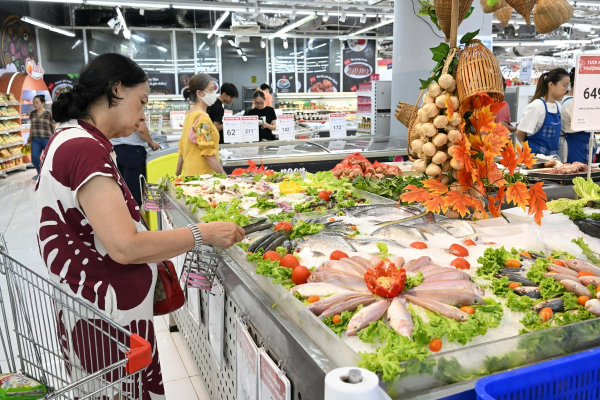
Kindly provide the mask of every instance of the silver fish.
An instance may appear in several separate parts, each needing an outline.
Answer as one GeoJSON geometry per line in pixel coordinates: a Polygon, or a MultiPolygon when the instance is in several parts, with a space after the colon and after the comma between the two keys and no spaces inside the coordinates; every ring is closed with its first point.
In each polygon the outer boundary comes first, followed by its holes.
{"type": "Polygon", "coordinates": [[[414,327],[414,323],[411,314],[407,308],[405,299],[401,297],[395,297],[392,301],[387,311],[387,321],[390,327],[395,330],[399,334],[412,339],[412,332],[414,327]]]}
{"type": "Polygon", "coordinates": [[[584,286],[580,283],[574,281],[568,280],[563,280],[559,282],[564,286],[566,290],[573,293],[577,296],[584,296],[593,297],[589,290],[584,286]]]}
{"type": "Polygon", "coordinates": [[[472,225],[468,222],[463,220],[453,219],[451,220],[446,220],[438,222],[437,225],[441,228],[445,230],[454,237],[458,238],[473,234],[476,232],[472,225]]]}
{"type": "Polygon", "coordinates": [[[393,240],[418,241],[426,241],[426,239],[422,233],[417,229],[400,225],[390,225],[378,229],[371,233],[371,237],[378,237],[393,240]]]}
{"type": "Polygon", "coordinates": [[[459,322],[463,322],[468,320],[468,314],[459,309],[437,301],[433,300],[426,299],[414,297],[410,295],[405,295],[406,299],[413,304],[424,308],[430,311],[439,313],[443,316],[454,319],[459,322]]]}
{"type": "Polygon", "coordinates": [[[396,208],[394,204],[382,204],[380,205],[360,205],[344,208],[344,212],[353,216],[357,216],[369,210],[376,209],[388,209],[396,208]]]}
{"type": "Polygon", "coordinates": [[[349,300],[349,299],[361,296],[360,294],[354,293],[344,293],[342,294],[335,295],[321,299],[313,303],[308,305],[308,309],[316,315],[319,315],[329,308],[343,301],[349,300]]]}
{"type": "Polygon", "coordinates": [[[514,292],[520,296],[526,296],[534,299],[538,299],[541,298],[541,293],[539,288],[537,287],[525,286],[521,286],[514,289],[514,292]]]}
{"type": "Polygon", "coordinates": [[[407,294],[420,299],[425,299],[432,300],[449,305],[456,306],[478,305],[482,305],[484,302],[481,296],[478,295],[469,290],[453,289],[445,289],[441,290],[437,289],[427,290],[419,290],[417,291],[413,289],[408,290],[407,294]]]}
{"type": "Polygon", "coordinates": [[[388,246],[388,251],[393,252],[401,251],[407,248],[398,243],[391,240],[384,239],[378,238],[362,238],[360,239],[356,239],[352,240],[352,244],[356,247],[363,247],[375,243],[382,243],[388,246]]]}
{"type": "Polygon", "coordinates": [[[432,265],[433,263],[430,257],[426,256],[423,256],[413,261],[410,261],[407,263],[405,268],[407,272],[412,272],[418,269],[428,265],[432,265]]]}
{"type": "Polygon", "coordinates": [[[442,267],[438,267],[440,268],[429,269],[421,273],[423,273],[424,278],[438,274],[457,271],[455,268],[442,267]]]}
{"type": "Polygon", "coordinates": [[[545,301],[544,301],[532,307],[531,309],[539,314],[542,309],[548,307],[554,312],[563,312],[564,310],[564,302],[562,298],[557,298],[545,301]]]}
{"type": "Polygon", "coordinates": [[[591,284],[597,287],[600,286],[600,277],[592,276],[583,276],[579,278],[579,281],[585,286],[587,286],[591,284]]]}
{"type": "Polygon", "coordinates": [[[592,272],[596,276],[600,276],[600,268],[588,262],[582,260],[572,259],[570,260],[563,260],[567,267],[577,272],[586,271],[592,272]]]}
{"type": "Polygon", "coordinates": [[[369,291],[368,287],[367,287],[363,277],[346,274],[334,271],[325,271],[317,273],[312,273],[309,278],[308,283],[312,283],[323,282],[333,284],[357,292],[361,292],[368,293],[369,291]]]}
{"type": "Polygon", "coordinates": [[[551,271],[555,271],[560,274],[567,275],[574,277],[578,277],[578,273],[572,269],[553,264],[551,264],[546,268],[551,271]]]}
{"type": "Polygon", "coordinates": [[[587,301],[585,305],[585,309],[589,312],[597,316],[600,316],[600,300],[596,299],[592,299],[587,301]]]}
{"type": "Polygon", "coordinates": [[[433,281],[456,280],[462,280],[469,281],[472,279],[469,275],[462,271],[456,270],[458,271],[450,271],[428,276],[428,277],[424,278],[423,283],[433,281]]]}
{"type": "Polygon", "coordinates": [[[557,281],[567,280],[571,280],[576,282],[580,282],[579,278],[568,275],[557,273],[543,273],[544,277],[551,278],[552,278],[557,281]]]}
{"type": "Polygon", "coordinates": [[[354,336],[361,330],[369,326],[370,323],[379,320],[384,315],[390,304],[390,300],[384,299],[363,308],[351,318],[348,324],[346,332],[347,336],[354,336]]]}
{"type": "Polygon", "coordinates": [[[474,283],[469,280],[442,280],[440,281],[434,281],[424,282],[418,286],[414,287],[412,290],[416,291],[429,290],[463,290],[470,291],[480,296],[484,296],[486,294],[481,287],[475,283],[474,283]]]}
{"type": "Polygon", "coordinates": [[[308,283],[296,286],[290,289],[291,294],[298,292],[302,297],[309,297],[313,295],[317,295],[321,297],[328,295],[335,295],[345,293],[354,293],[354,292],[343,287],[327,283],[321,282],[315,283],[308,283]]]}
{"type": "Polygon", "coordinates": [[[430,235],[449,235],[449,232],[436,224],[415,224],[411,227],[418,229],[423,232],[430,235]]]}
{"type": "Polygon", "coordinates": [[[367,217],[385,217],[385,219],[389,221],[399,219],[401,219],[415,215],[415,214],[408,212],[405,210],[394,207],[374,207],[363,211],[357,214],[353,214],[354,216],[362,218],[367,217]]]}
{"type": "Polygon", "coordinates": [[[376,301],[375,297],[371,295],[366,295],[350,299],[339,303],[331,307],[318,316],[322,320],[335,315],[340,314],[345,311],[355,311],[358,306],[361,305],[366,306],[371,304],[376,301]]]}
{"type": "Polygon", "coordinates": [[[313,251],[318,251],[328,255],[335,250],[340,250],[346,252],[357,252],[356,248],[348,241],[340,236],[322,235],[317,234],[310,237],[301,243],[299,245],[296,249],[297,253],[303,250],[301,249],[307,248],[313,251]]]}

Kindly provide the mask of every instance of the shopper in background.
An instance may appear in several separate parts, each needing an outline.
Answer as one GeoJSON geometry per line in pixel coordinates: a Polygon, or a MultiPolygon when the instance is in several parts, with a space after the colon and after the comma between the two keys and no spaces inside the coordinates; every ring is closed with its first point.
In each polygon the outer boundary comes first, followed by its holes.
{"type": "Polygon", "coordinates": [[[523,117],[518,127],[517,136],[520,142],[528,142],[533,154],[554,155],[559,155],[559,143],[561,131],[561,118],[559,102],[568,91],[570,80],[569,73],[565,70],[561,68],[557,68],[541,75],[533,98],[529,105],[525,108],[523,117]]]}
{"type": "Polygon", "coordinates": [[[271,89],[269,85],[265,83],[264,83],[260,86],[260,90],[262,90],[265,95],[266,101],[265,100],[265,105],[268,107],[273,107],[273,99],[271,93],[271,89]]]}
{"type": "Polygon", "coordinates": [[[224,108],[224,104],[230,105],[238,96],[238,91],[235,85],[228,83],[224,83],[221,88],[221,93],[213,105],[207,108],[208,115],[219,132],[219,144],[224,144],[223,125],[224,108]]]}
{"type": "MultiPolygon", "coordinates": [[[[575,83],[575,67],[570,71],[571,89],[569,93],[563,98],[561,110],[562,124],[562,132],[565,138],[567,146],[567,152],[566,163],[581,162],[587,164],[589,155],[589,143],[590,133],[584,131],[576,132],[571,129],[571,125],[573,110],[573,90],[575,83]]],[[[596,149],[593,149],[592,154],[592,162],[596,153],[596,149]]]]}
{"type": "MultiPolygon", "coordinates": [[[[50,280],[66,292],[100,311],[120,325],[150,342],[152,349],[152,363],[139,375],[133,375],[136,382],[127,382],[128,387],[139,387],[144,399],[165,399],[153,322],[153,308],[157,271],[156,263],[185,253],[204,243],[226,248],[243,239],[244,231],[235,224],[223,222],[204,223],[173,230],[150,232],[143,225],[139,209],[113,161],[114,156],[110,139],[126,136],[139,129],[144,119],[144,105],[148,102],[149,88],[145,72],[132,60],[119,54],[104,54],[95,58],[81,69],[78,84],[69,92],[60,94],[52,106],[53,117],[59,124],[47,147],[34,195],[34,208],[39,249],[48,270],[50,280]]],[[[55,315],[62,317],[60,326],[71,328],[59,331],[64,356],[78,373],[72,379],[81,379],[81,374],[96,372],[114,362],[114,356],[123,352],[115,347],[117,341],[85,341],[95,359],[93,364],[82,365],[78,350],[82,339],[76,332],[92,332],[103,328],[73,313],[62,314],[60,302],[55,302],[55,315]]],[[[110,380],[125,374],[124,368],[119,374],[107,374],[104,378],[110,380]]],[[[106,331],[107,336],[115,333],[106,331]]]]}
{"type": "Polygon", "coordinates": [[[211,120],[206,109],[216,103],[218,96],[214,91],[214,82],[208,74],[196,74],[190,79],[189,88],[185,90],[183,94],[185,99],[192,102],[193,104],[183,123],[183,132],[179,142],[179,157],[176,171],[176,175],[182,175],[191,176],[207,174],[224,173],[219,157],[219,132],[211,120]]]}
{"type": "Polygon", "coordinates": [[[146,158],[147,154],[145,144],[147,143],[150,148],[154,151],[161,149],[160,145],[153,141],[146,125],[143,121],[139,126],[139,129],[128,136],[116,138],[110,140],[113,146],[116,157],[117,166],[131,193],[138,206],[142,205],[140,184],[139,179],[141,174],[146,179],[146,158]]]}
{"type": "MultiPolygon", "coordinates": [[[[508,129],[512,133],[516,132],[517,128],[511,124],[511,118],[510,109],[507,103],[505,103],[504,108],[500,109],[496,117],[495,123],[500,123],[508,129]]],[[[506,80],[503,79],[504,91],[506,91],[506,80]]]]}
{"type": "Polygon", "coordinates": [[[32,162],[38,174],[31,179],[37,180],[40,172],[40,158],[49,140],[53,134],[56,126],[52,118],[52,113],[45,108],[45,95],[38,95],[33,98],[34,109],[29,115],[31,127],[30,128],[30,134],[28,139],[28,143],[31,143],[31,154],[32,162]]]}
{"type": "Polygon", "coordinates": [[[277,117],[275,111],[272,107],[266,106],[266,97],[264,92],[258,90],[253,93],[253,108],[246,111],[244,115],[249,116],[255,115],[259,117],[259,140],[267,140],[271,141],[276,139],[272,132],[272,131],[276,130],[276,123],[277,117]]]}

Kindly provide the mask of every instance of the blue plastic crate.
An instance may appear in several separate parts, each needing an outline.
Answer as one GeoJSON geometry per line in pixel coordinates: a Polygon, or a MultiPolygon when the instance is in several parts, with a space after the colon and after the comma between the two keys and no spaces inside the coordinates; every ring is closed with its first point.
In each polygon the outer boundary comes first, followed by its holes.
{"type": "Polygon", "coordinates": [[[475,388],[478,400],[587,400],[600,399],[600,348],[590,350],[530,366],[498,374],[480,379],[476,384],[475,388]]]}

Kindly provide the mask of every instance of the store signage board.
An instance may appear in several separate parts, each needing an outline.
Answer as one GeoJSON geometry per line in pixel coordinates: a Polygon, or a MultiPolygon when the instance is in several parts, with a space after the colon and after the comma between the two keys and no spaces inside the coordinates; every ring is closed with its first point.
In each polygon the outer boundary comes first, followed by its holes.
{"type": "Polygon", "coordinates": [[[258,116],[242,116],[242,129],[241,140],[244,142],[259,142],[259,129],[258,116]]]}
{"type": "Polygon", "coordinates": [[[236,319],[236,369],[237,373],[236,380],[236,399],[245,400],[253,400],[257,398],[258,385],[258,362],[259,350],[253,340],[244,324],[238,316],[236,319]]]}
{"type": "Polygon", "coordinates": [[[333,114],[329,114],[329,121],[330,137],[333,138],[347,137],[346,126],[346,113],[335,113],[333,114]]]}
{"type": "Polygon", "coordinates": [[[286,145],[284,146],[279,146],[279,147],[276,154],[279,155],[288,155],[292,154],[296,146],[294,145],[286,145]]]}
{"type": "Polygon", "coordinates": [[[231,143],[237,143],[241,142],[241,117],[227,116],[223,116],[223,127],[224,143],[228,144],[231,143]]]}
{"type": "Polygon", "coordinates": [[[328,147],[329,150],[334,151],[338,150],[342,150],[345,148],[346,142],[347,141],[338,140],[337,141],[333,141],[329,142],[328,147]]]}
{"type": "Polygon", "coordinates": [[[600,131],[600,55],[591,55],[579,54],[577,57],[575,79],[575,84],[573,96],[573,112],[571,120],[571,129],[576,132],[586,131],[587,132],[595,132],[600,131]]]}
{"type": "Polygon", "coordinates": [[[527,57],[521,59],[520,69],[519,74],[519,80],[522,82],[528,82],[530,81],[532,77],[533,61],[533,57],[527,57]]]}
{"type": "Polygon", "coordinates": [[[43,78],[44,72],[44,70],[40,62],[38,65],[33,59],[29,58],[25,61],[26,67],[26,71],[28,75],[37,80],[43,78]]]}
{"type": "Polygon", "coordinates": [[[170,114],[170,128],[173,129],[179,129],[183,127],[183,124],[185,120],[187,113],[186,111],[171,111],[170,114]]]}
{"type": "Polygon", "coordinates": [[[260,372],[259,377],[259,400],[291,400],[291,385],[289,380],[268,355],[264,349],[261,349],[259,356],[259,368],[260,372]]]}
{"type": "Polygon", "coordinates": [[[279,140],[295,140],[295,133],[294,128],[295,126],[294,115],[290,114],[286,114],[284,115],[279,115],[277,123],[277,127],[279,134],[279,140]]]}
{"type": "Polygon", "coordinates": [[[220,371],[222,370],[223,366],[224,327],[225,290],[221,284],[215,279],[208,301],[208,321],[209,345],[220,371]]]}

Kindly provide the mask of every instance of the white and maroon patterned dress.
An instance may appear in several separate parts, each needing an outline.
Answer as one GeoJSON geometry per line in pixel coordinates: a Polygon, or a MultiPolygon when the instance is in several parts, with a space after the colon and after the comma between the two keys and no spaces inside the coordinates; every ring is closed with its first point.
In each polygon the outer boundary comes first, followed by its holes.
{"type": "MultiPolygon", "coordinates": [[[[111,143],[97,128],[83,121],[73,120],[59,125],[48,145],[35,190],[34,200],[38,242],[40,253],[48,269],[50,279],[67,292],[91,305],[122,326],[146,339],[152,346],[153,354],[152,363],[142,374],[142,393],[133,395],[144,400],[164,399],[164,391],[153,323],[153,297],[157,274],[156,264],[123,265],[112,260],[96,236],[77,199],[78,190],[94,176],[112,177],[118,182],[132,219],[138,231],[146,230],[142,224],[139,208],[118,171],[111,143]]],[[[65,358],[76,365],[81,366],[88,372],[95,372],[100,367],[114,363],[123,351],[108,347],[95,335],[88,335],[85,320],[76,318],[57,309],[57,327],[65,358]]],[[[79,373],[69,371],[74,381],[82,378],[79,373]]],[[[95,324],[99,326],[103,323],[96,319],[95,324]]]]}

